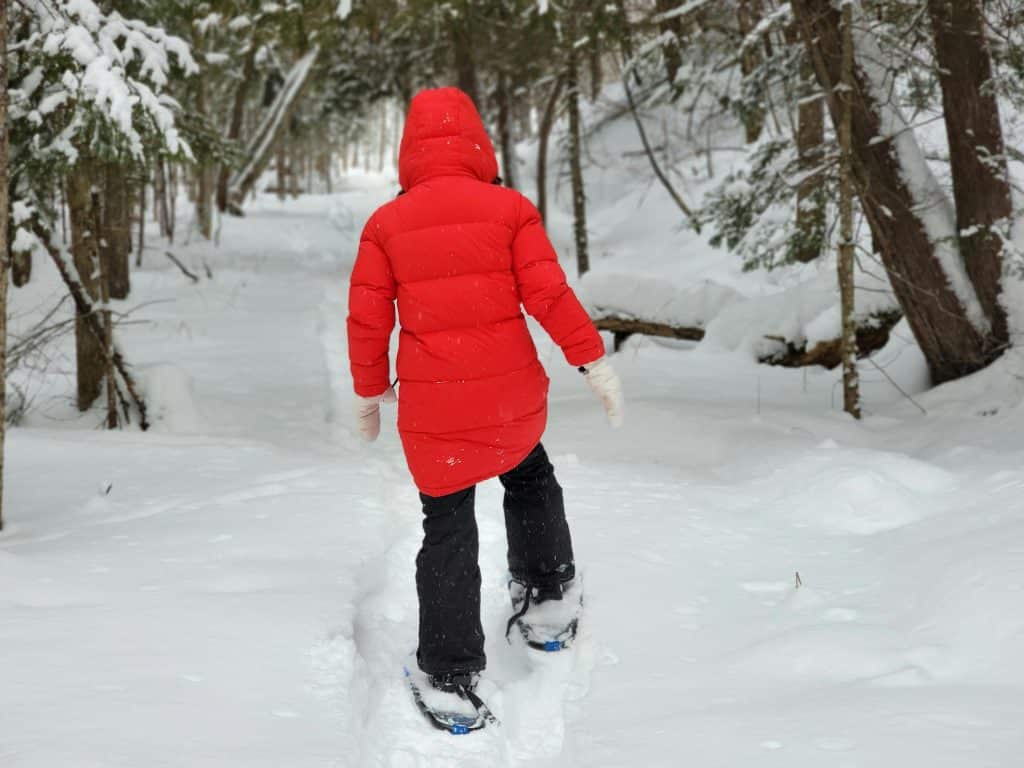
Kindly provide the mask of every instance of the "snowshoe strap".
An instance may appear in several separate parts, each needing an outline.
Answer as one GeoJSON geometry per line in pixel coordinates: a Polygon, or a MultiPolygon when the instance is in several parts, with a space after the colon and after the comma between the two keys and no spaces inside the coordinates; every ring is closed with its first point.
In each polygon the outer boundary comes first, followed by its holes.
{"type": "Polygon", "coordinates": [[[460,694],[471,703],[481,717],[487,722],[495,725],[499,724],[497,719],[480,697],[470,688],[463,686],[460,690],[460,694]]]}
{"type": "Polygon", "coordinates": [[[512,629],[515,625],[526,613],[529,609],[533,590],[532,586],[528,584],[523,584],[525,592],[524,600],[522,605],[518,611],[512,615],[508,621],[506,631],[506,640],[511,643],[510,633],[512,629]]]}

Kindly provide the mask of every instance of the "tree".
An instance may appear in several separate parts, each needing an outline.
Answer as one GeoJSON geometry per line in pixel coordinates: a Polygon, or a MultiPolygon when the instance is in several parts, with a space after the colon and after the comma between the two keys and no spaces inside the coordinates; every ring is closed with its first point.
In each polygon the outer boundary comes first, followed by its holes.
{"type": "Polygon", "coordinates": [[[6,403],[7,355],[7,306],[9,255],[8,240],[9,218],[8,165],[8,58],[7,53],[8,19],[6,0],[0,0],[0,532],[3,528],[3,500],[5,465],[6,403]]]}
{"type": "Polygon", "coordinates": [[[566,74],[567,107],[568,115],[568,150],[570,169],[574,226],[574,238],[578,272],[581,276],[589,270],[588,238],[586,220],[586,200],[582,170],[581,129],[581,121],[579,101],[579,57],[577,45],[577,37],[579,9],[579,0],[571,0],[567,9],[565,18],[566,74]]]}
{"type": "Polygon", "coordinates": [[[937,67],[942,92],[943,114],[949,146],[959,248],[970,279],[975,287],[991,330],[991,342],[1002,347],[1009,343],[1006,310],[999,300],[1001,290],[1003,241],[998,228],[1005,225],[1013,211],[1002,130],[980,0],[928,0],[928,10],[934,35],[937,67]]]}
{"type": "Polygon", "coordinates": [[[853,65],[852,4],[845,3],[842,12],[842,45],[841,80],[837,98],[840,108],[840,118],[838,128],[838,140],[840,152],[840,176],[839,195],[840,237],[838,261],[838,279],[841,309],[841,330],[840,353],[842,360],[843,392],[844,410],[855,418],[860,419],[859,384],[857,365],[857,331],[855,319],[853,198],[852,147],[852,97],[854,85],[853,65]]]}
{"type": "MultiPolygon", "coordinates": [[[[895,66],[884,67],[886,59],[870,29],[854,29],[855,70],[851,101],[852,117],[853,175],[861,205],[897,298],[926,359],[935,384],[976,371],[989,363],[1005,346],[985,312],[972,274],[1002,272],[998,257],[990,250],[976,251],[976,258],[997,261],[993,264],[978,264],[967,270],[959,247],[955,210],[928,167],[911,128],[890,98],[895,66]]],[[[792,8],[819,82],[825,91],[833,124],[841,122],[841,111],[834,87],[841,80],[842,54],[840,13],[829,0],[794,0],[792,8]]],[[[983,46],[983,40],[973,39],[974,46],[983,46]]]]}

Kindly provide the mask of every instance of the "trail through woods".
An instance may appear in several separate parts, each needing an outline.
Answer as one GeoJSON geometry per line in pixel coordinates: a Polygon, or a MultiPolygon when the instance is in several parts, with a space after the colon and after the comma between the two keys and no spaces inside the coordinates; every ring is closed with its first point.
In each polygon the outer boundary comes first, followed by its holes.
{"type": "MultiPolygon", "coordinates": [[[[627,425],[614,433],[575,372],[538,330],[537,345],[554,382],[547,445],[563,486],[587,593],[581,642],[570,655],[538,658],[505,643],[504,545],[499,488],[488,482],[478,495],[490,700],[505,725],[499,730],[458,739],[430,730],[413,708],[400,674],[417,630],[413,562],[419,539],[419,509],[388,409],[381,441],[364,447],[353,433],[344,333],[346,281],[361,223],[395,188],[390,179],[356,175],[336,194],[280,203],[263,196],[242,219],[225,219],[221,248],[195,245],[175,252],[198,275],[207,261],[215,277],[193,284],[153,245],[132,285],[148,323],[123,327],[121,341],[145,383],[155,424],[151,433],[95,431],[99,416],[73,421],[66,405],[48,405],[9,435],[8,531],[0,541],[0,754],[1,766],[718,766],[947,766],[1016,765],[1022,752],[1024,591],[1024,448],[1020,443],[1023,360],[1011,356],[980,376],[925,395],[926,417],[878,377],[864,377],[868,421],[859,426],[840,414],[835,373],[760,368],[739,355],[635,337],[616,358],[627,393],[627,425]]],[[[16,297],[25,317],[60,285],[45,273],[16,297]]],[[[565,254],[572,233],[563,225],[554,233],[565,254]]],[[[68,390],[59,373],[40,386],[68,390]]]]}

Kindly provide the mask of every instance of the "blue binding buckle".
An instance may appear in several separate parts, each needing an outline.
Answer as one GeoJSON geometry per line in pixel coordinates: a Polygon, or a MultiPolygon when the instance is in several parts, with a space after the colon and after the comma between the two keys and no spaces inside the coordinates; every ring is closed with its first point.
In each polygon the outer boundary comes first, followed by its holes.
{"type": "Polygon", "coordinates": [[[544,652],[553,652],[562,650],[562,645],[561,641],[553,640],[549,640],[544,643],[544,652]]]}
{"type": "Polygon", "coordinates": [[[452,724],[450,727],[450,732],[454,735],[464,735],[469,733],[469,729],[467,726],[460,724],[452,724]]]}

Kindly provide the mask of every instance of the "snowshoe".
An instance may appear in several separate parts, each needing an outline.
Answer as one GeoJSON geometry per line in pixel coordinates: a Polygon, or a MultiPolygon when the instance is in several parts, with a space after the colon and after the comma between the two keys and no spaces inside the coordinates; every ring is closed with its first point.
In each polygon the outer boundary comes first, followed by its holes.
{"type": "Polygon", "coordinates": [[[510,575],[508,583],[513,612],[506,629],[506,637],[509,641],[513,627],[517,627],[527,645],[533,649],[548,652],[556,652],[570,647],[576,637],[583,606],[583,595],[582,582],[579,576],[556,586],[546,588],[533,586],[510,575]]]}
{"type": "Polygon", "coordinates": [[[464,735],[491,725],[499,725],[497,719],[475,691],[478,679],[478,673],[451,674],[440,676],[426,675],[416,667],[406,665],[403,670],[416,705],[432,726],[455,735],[464,735]]]}

